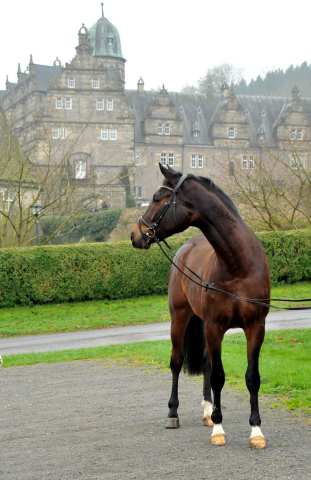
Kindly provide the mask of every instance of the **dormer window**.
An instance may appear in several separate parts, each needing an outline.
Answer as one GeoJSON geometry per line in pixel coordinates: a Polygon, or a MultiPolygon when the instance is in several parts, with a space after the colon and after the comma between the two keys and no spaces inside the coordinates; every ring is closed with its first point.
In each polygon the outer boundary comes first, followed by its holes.
{"type": "Polygon", "coordinates": [[[182,106],[179,107],[179,112],[182,113],[183,113],[184,109],[184,107],[182,106]]]}
{"type": "Polygon", "coordinates": [[[75,88],[75,77],[68,77],[68,88],[75,88]]]}
{"type": "Polygon", "coordinates": [[[234,137],[235,139],[235,127],[229,127],[229,138],[233,139],[234,137]]]}
{"type": "Polygon", "coordinates": [[[249,109],[247,108],[244,112],[244,113],[247,117],[249,114],[249,109]]]}
{"type": "Polygon", "coordinates": [[[263,109],[261,112],[261,116],[263,117],[266,116],[266,111],[263,109]]]}
{"type": "Polygon", "coordinates": [[[202,113],[202,108],[199,106],[197,109],[197,113],[200,114],[202,113]]]}
{"type": "Polygon", "coordinates": [[[92,78],[92,88],[99,88],[99,78],[92,78]]]}
{"type": "Polygon", "coordinates": [[[199,123],[197,122],[195,122],[192,129],[193,137],[199,137],[200,133],[199,127],[199,123]]]}
{"type": "Polygon", "coordinates": [[[262,126],[261,125],[258,131],[258,135],[260,140],[263,140],[265,137],[264,127],[262,126]]]}
{"type": "Polygon", "coordinates": [[[113,39],[112,38],[108,38],[108,46],[111,45],[113,45],[113,39]]]}

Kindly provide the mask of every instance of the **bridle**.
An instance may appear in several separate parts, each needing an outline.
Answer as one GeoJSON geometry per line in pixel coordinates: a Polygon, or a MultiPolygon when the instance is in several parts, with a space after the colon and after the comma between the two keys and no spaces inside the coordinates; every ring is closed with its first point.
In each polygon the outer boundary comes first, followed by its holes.
{"type": "Polygon", "coordinates": [[[176,185],[174,189],[165,186],[160,187],[170,190],[172,192],[170,197],[164,205],[157,219],[154,223],[153,226],[149,225],[147,221],[141,216],[139,217],[138,222],[138,227],[141,234],[143,240],[148,244],[152,238],[158,243],[160,242],[155,233],[155,230],[159,225],[165,214],[173,201],[174,209],[174,218],[175,224],[177,231],[176,233],[180,233],[179,232],[177,221],[176,208],[176,197],[179,189],[188,176],[189,175],[182,175],[176,185]],[[143,233],[140,223],[144,224],[152,234],[151,235],[148,231],[143,233]]]}
{"type": "Polygon", "coordinates": [[[177,232],[175,233],[180,233],[177,222],[176,207],[176,199],[178,191],[189,175],[182,175],[176,185],[174,189],[163,185],[161,188],[166,188],[172,192],[169,198],[163,207],[157,219],[152,226],[141,216],[139,218],[137,224],[143,240],[148,244],[149,244],[152,239],[157,243],[161,250],[175,268],[177,268],[181,273],[198,286],[205,288],[206,292],[210,290],[216,291],[224,294],[234,299],[245,301],[252,304],[279,309],[288,310],[300,310],[311,309],[311,307],[281,307],[265,303],[270,301],[291,302],[310,302],[311,298],[307,299],[281,299],[275,298],[271,299],[257,299],[243,298],[215,287],[214,284],[210,284],[191,269],[178,257],[174,251],[168,244],[164,238],[162,241],[180,263],[199,280],[199,282],[188,275],[175,263],[165,251],[161,244],[161,240],[156,235],[155,230],[159,225],[165,214],[173,201],[174,209],[174,219],[177,232]],[[141,228],[140,222],[144,224],[152,234],[148,232],[143,232],[141,228]]]}

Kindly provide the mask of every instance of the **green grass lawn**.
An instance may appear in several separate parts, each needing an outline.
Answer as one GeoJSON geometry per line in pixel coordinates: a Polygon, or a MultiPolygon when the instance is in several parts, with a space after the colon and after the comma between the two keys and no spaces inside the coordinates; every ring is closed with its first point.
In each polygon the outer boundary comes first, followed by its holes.
{"type": "MultiPolygon", "coordinates": [[[[311,415],[311,329],[298,330],[278,331],[267,332],[260,358],[260,370],[262,383],[260,393],[269,395],[269,406],[274,407],[282,405],[291,410],[299,410],[311,415]]],[[[168,370],[171,350],[171,341],[155,341],[84,349],[55,352],[50,352],[4,356],[4,367],[22,366],[40,363],[49,363],[93,359],[102,359],[119,364],[138,365],[146,365],[168,370]]],[[[244,377],[246,369],[246,343],[244,335],[239,333],[225,336],[223,343],[223,362],[226,375],[226,385],[231,386],[238,390],[247,391],[244,377]]]]}
{"type": "MultiPolygon", "coordinates": [[[[169,321],[167,295],[152,295],[143,297],[118,300],[110,300],[55,304],[40,305],[29,307],[1,308],[0,313],[0,337],[69,332],[83,330],[90,330],[120,326],[144,324],[169,321]]],[[[295,284],[279,286],[272,289],[272,298],[291,298],[298,299],[311,297],[311,282],[300,282],[295,284]]]]}

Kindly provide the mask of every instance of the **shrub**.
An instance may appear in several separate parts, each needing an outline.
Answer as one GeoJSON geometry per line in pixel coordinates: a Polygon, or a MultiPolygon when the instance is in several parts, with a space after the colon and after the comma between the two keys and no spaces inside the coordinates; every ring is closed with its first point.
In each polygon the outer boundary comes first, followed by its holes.
{"type": "MultiPolygon", "coordinates": [[[[122,210],[105,210],[98,212],[85,214],[73,219],[61,232],[61,236],[56,236],[50,240],[50,244],[55,245],[77,243],[83,237],[90,242],[104,242],[108,240],[109,235],[116,225],[119,219],[122,210]]],[[[64,223],[64,217],[60,218],[60,217],[55,216],[50,218],[43,218],[40,224],[43,236],[47,237],[61,225],[64,223]]]]}
{"type": "MultiPolygon", "coordinates": [[[[155,244],[150,250],[135,250],[128,241],[122,242],[52,246],[9,249],[0,249],[0,306],[27,305],[38,303],[58,302],[86,300],[123,298],[154,293],[162,294],[167,292],[170,264],[155,244]]],[[[268,256],[273,282],[284,281],[289,282],[311,279],[311,231],[304,231],[263,233],[259,235],[268,256]]],[[[185,238],[177,237],[169,240],[173,249],[177,250],[184,242],[185,238]]]]}

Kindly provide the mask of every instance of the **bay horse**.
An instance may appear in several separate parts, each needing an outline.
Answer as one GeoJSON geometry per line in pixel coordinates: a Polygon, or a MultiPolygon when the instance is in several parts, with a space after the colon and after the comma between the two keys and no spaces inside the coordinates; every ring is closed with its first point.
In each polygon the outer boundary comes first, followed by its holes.
{"type": "Polygon", "coordinates": [[[178,428],[178,379],[184,360],[189,374],[203,373],[203,424],[212,427],[211,444],[223,445],[227,442],[222,424],[221,391],[226,380],[221,358],[221,346],[224,335],[228,329],[240,327],[244,330],[247,341],[247,354],[248,364],[245,377],[250,396],[251,413],[249,421],[251,428],[249,445],[253,448],[265,448],[266,442],[262,433],[258,402],[260,383],[258,360],[265,333],[265,318],[269,310],[268,301],[264,304],[248,303],[214,290],[201,288],[188,277],[193,277],[185,265],[211,285],[239,297],[251,299],[270,299],[270,276],[268,262],[260,241],[242,219],[235,205],[228,195],[213,183],[210,179],[190,174],[186,176],[160,164],[160,170],[165,178],[163,184],[154,195],[150,206],[134,227],[131,236],[132,243],[135,248],[149,249],[156,237],[160,241],[191,226],[199,228],[202,233],[186,241],[178,251],[174,261],[179,268],[171,267],[168,292],[171,321],[171,331],[172,351],[170,365],[172,373],[172,390],[168,405],[169,411],[165,428],[178,428]]]}

